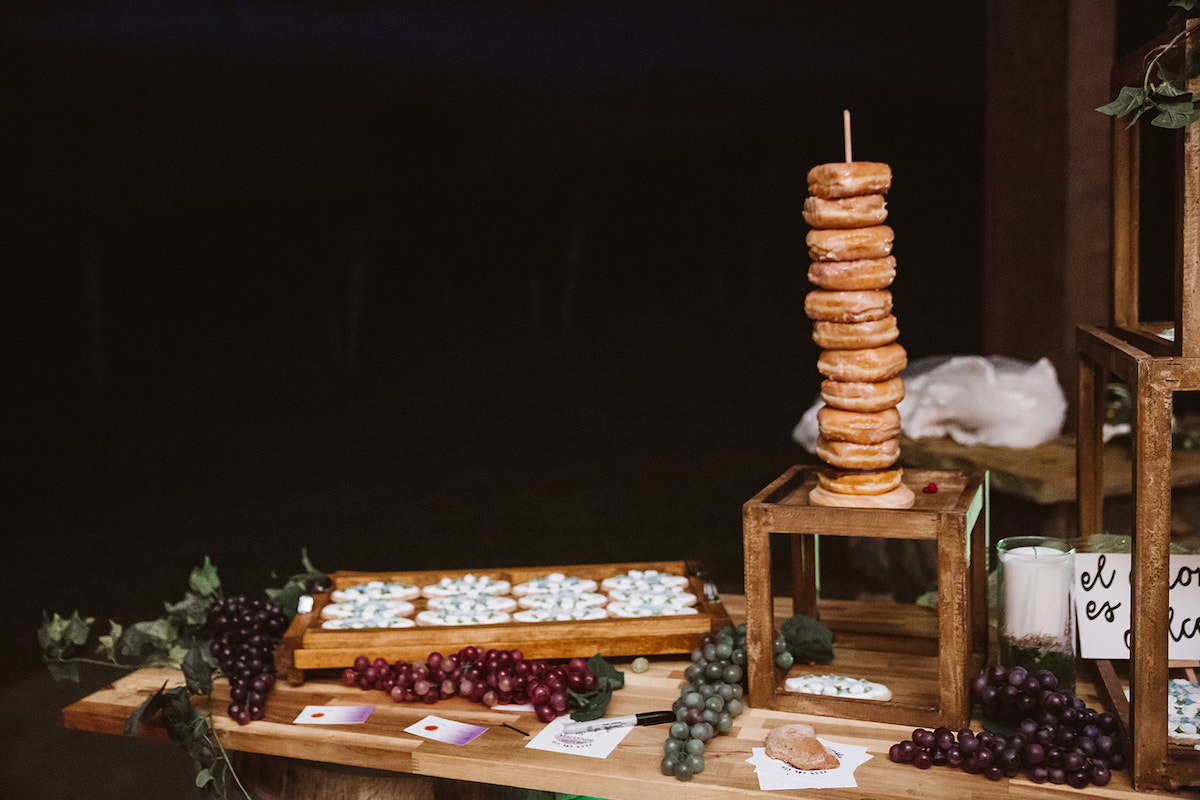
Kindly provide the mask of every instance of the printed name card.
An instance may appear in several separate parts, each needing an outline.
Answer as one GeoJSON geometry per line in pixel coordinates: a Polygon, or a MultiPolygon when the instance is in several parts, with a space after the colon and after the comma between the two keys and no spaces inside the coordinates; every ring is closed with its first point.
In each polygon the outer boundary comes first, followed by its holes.
{"type": "MultiPolygon", "coordinates": [[[[1080,640],[1080,656],[1087,659],[1128,659],[1130,655],[1130,619],[1131,555],[1110,553],[1075,553],[1075,607],[1080,640]]],[[[1168,658],[1174,660],[1200,660],[1200,555],[1171,555],[1169,562],[1168,658]]]]}

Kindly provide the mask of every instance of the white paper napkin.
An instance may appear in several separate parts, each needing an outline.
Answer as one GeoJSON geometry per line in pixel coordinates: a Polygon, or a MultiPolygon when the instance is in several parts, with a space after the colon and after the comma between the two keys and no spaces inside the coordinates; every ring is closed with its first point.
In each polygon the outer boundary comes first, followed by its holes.
{"type": "Polygon", "coordinates": [[[839,758],[840,766],[832,770],[799,770],[780,760],[768,757],[765,753],[765,748],[753,748],[751,757],[747,761],[754,764],[761,790],[784,790],[802,788],[852,788],[858,786],[853,774],[856,768],[871,758],[865,747],[832,742],[818,737],[819,741],[839,758]]]}
{"type": "Polygon", "coordinates": [[[587,756],[597,758],[606,758],[632,729],[632,727],[622,727],[576,734],[566,734],[561,731],[564,726],[573,722],[569,715],[563,715],[546,724],[544,728],[525,745],[529,748],[587,756]]]}

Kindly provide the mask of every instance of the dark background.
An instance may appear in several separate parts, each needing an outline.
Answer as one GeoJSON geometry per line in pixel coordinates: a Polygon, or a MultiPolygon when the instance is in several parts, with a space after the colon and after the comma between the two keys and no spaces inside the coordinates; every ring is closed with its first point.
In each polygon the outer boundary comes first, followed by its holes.
{"type": "Polygon", "coordinates": [[[0,676],[7,682],[39,669],[34,636],[43,609],[130,622],[154,617],[184,590],[189,569],[211,555],[229,592],[270,586],[297,569],[302,547],[321,569],[471,568],[698,557],[727,592],[742,588],[740,504],[805,455],[789,434],[817,392],[816,350],[805,318],[804,175],[813,164],[843,159],[841,110],[852,110],[855,158],[890,162],[896,177],[889,204],[899,266],[894,303],[909,356],[980,352],[984,34],[982,4],[615,2],[294,3],[186,0],[111,4],[10,2],[0,21],[4,217],[5,483],[2,551],[11,576],[0,676]]]}

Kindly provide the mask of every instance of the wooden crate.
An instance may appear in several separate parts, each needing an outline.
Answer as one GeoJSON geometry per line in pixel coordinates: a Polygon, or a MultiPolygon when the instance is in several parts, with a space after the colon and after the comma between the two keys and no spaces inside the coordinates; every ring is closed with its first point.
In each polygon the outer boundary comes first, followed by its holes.
{"type": "MultiPolygon", "coordinates": [[[[1200,392],[1200,125],[1193,123],[1176,134],[1174,314],[1170,321],[1145,321],[1140,318],[1139,232],[1141,228],[1141,127],[1113,118],[1113,306],[1108,326],[1082,325],[1077,328],[1076,347],[1079,359],[1076,475],[1080,537],[1102,533],[1105,475],[1103,454],[1104,388],[1113,375],[1125,382],[1133,396],[1131,483],[1134,509],[1130,611],[1132,631],[1128,702],[1111,661],[1094,661],[1106,703],[1120,716],[1121,727],[1132,743],[1129,753],[1131,774],[1137,790],[1200,787],[1200,751],[1168,742],[1168,710],[1165,689],[1169,676],[1168,649],[1172,463],[1172,412],[1176,392],[1200,392]]],[[[1171,29],[1113,65],[1113,90],[1141,83],[1145,58],[1178,31],[1171,29]]],[[[1200,92],[1200,56],[1192,44],[1180,49],[1169,69],[1188,78],[1187,90],[1200,92]]],[[[1193,41],[1200,30],[1200,19],[1185,19],[1193,41]]]]}
{"type": "MultiPolygon", "coordinates": [[[[404,582],[419,586],[432,585],[444,577],[459,578],[469,574],[507,580],[513,585],[556,572],[599,581],[632,570],[651,570],[688,576],[691,593],[696,594],[698,614],[640,618],[616,618],[582,621],[526,623],[513,622],[491,625],[389,629],[329,630],[320,627],[321,609],[330,602],[332,590],[315,595],[311,612],[296,615],[275,652],[276,670],[293,684],[302,684],[307,670],[351,667],[358,656],[382,657],[390,661],[423,659],[434,651],[450,653],[470,644],[485,649],[520,649],[527,658],[566,658],[600,653],[607,657],[688,653],[696,647],[700,636],[729,624],[729,616],[720,602],[707,599],[694,563],[683,561],[646,562],[517,568],[390,572],[339,572],[332,575],[335,590],[375,580],[404,582]]],[[[418,612],[424,609],[424,599],[413,600],[418,612]]]]}
{"type": "Polygon", "coordinates": [[[809,506],[808,493],[816,483],[816,468],[794,466],[746,503],[743,508],[749,692],[750,705],[778,710],[929,727],[944,724],[956,730],[970,721],[969,680],[986,662],[988,642],[986,581],[987,495],[986,472],[905,470],[904,481],[916,494],[913,508],[898,510],[809,506]],[[820,535],[933,540],[938,543],[938,610],[911,609],[902,615],[880,603],[819,603],[817,541],[820,535]],[[786,692],[773,664],[773,594],[771,590],[771,536],[783,533],[791,550],[794,611],[821,619],[834,633],[835,662],[819,668],[793,667],[793,672],[808,671],[864,677],[890,686],[894,699],[884,702],[786,692]],[[936,483],[937,492],[925,493],[923,488],[936,483]]]}

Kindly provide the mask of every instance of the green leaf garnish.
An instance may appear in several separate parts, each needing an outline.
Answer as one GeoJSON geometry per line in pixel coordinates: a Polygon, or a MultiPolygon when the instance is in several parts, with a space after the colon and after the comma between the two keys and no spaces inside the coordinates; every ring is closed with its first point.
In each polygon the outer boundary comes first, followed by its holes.
{"type": "Polygon", "coordinates": [[[192,570],[189,581],[189,586],[203,597],[211,597],[220,589],[220,581],[215,567],[208,556],[205,556],[203,565],[192,570]]]}
{"type": "Polygon", "coordinates": [[[588,666],[597,677],[597,685],[595,689],[588,692],[567,691],[574,707],[570,715],[573,720],[582,722],[596,719],[604,715],[611,700],[612,692],[624,686],[624,674],[617,670],[598,653],[588,659],[588,666]]]}
{"type": "Polygon", "coordinates": [[[1121,117],[1126,115],[1140,106],[1145,102],[1146,92],[1140,88],[1136,87],[1124,86],[1120,90],[1117,98],[1109,103],[1099,107],[1094,110],[1113,116],[1121,117]]]}

